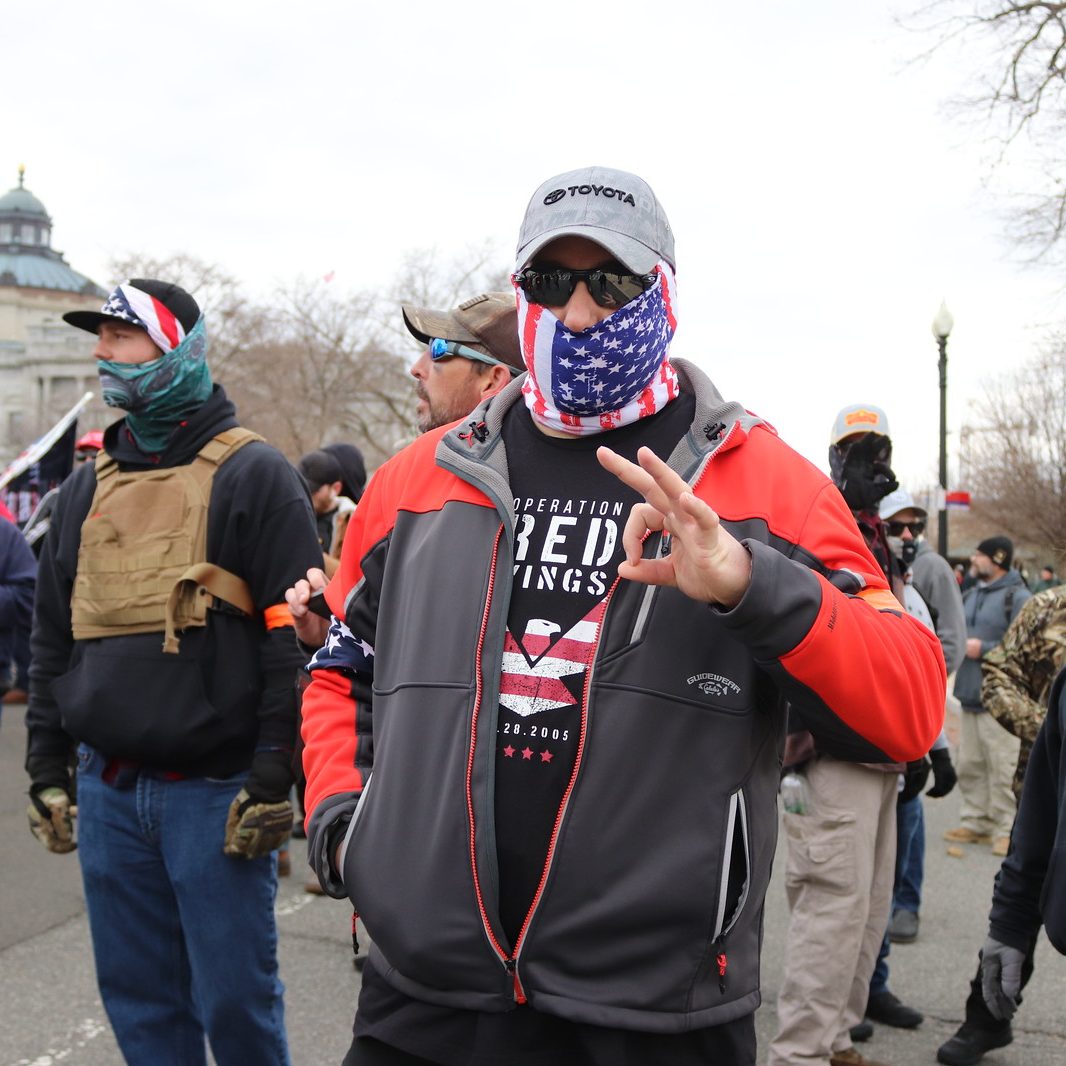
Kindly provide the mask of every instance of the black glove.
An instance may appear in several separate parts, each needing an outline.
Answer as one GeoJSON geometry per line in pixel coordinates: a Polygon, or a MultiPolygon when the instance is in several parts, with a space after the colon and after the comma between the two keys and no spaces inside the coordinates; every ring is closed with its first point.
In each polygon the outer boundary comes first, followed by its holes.
{"type": "Polygon", "coordinates": [[[909,762],[903,776],[903,787],[898,796],[898,802],[907,802],[920,794],[925,785],[930,773],[931,765],[930,761],[926,756],[919,760],[909,762]]]}
{"type": "Polygon", "coordinates": [[[932,763],[932,770],[934,781],[933,787],[926,792],[929,797],[938,798],[948,795],[953,789],[957,782],[957,774],[947,748],[937,748],[928,753],[932,763]]]}
{"type": "Polygon", "coordinates": [[[854,511],[876,511],[878,502],[889,493],[899,487],[891,467],[891,440],[877,433],[867,433],[848,447],[843,459],[841,476],[837,483],[849,507],[854,511]]]}

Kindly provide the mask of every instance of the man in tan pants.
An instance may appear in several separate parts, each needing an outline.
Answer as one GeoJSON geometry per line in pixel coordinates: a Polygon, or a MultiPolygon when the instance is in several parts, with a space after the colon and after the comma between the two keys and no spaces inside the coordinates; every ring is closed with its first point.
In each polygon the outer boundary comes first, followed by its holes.
{"type": "Polygon", "coordinates": [[[769,1066],[789,1064],[864,1061],[852,1047],[848,1031],[863,1020],[869,984],[889,916],[892,894],[896,838],[895,814],[898,774],[820,756],[808,763],[803,774],[808,785],[806,814],[785,812],[784,823],[789,842],[785,885],[791,914],[782,985],[778,1001],[778,1031],[770,1047],[769,1066]]]}

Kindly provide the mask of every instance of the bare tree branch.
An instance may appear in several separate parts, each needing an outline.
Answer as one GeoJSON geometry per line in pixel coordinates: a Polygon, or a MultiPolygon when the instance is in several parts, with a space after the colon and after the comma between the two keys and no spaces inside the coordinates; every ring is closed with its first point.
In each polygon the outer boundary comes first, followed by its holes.
{"type": "Polygon", "coordinates": [[[982,399],[975,405],[973,418],[962,430],[960,438],[960,483],[970,486],[975,514],[997,530],[1002,530],[1040,554],[1066,555],[1066,336],[1050,336],[1037,357],[1013,373],[987,386],[982,399]]]}
{"type": "Polygon", "coordinates": [[[1066,132],[1066,3],[1004,0],[933,0],[903,23],[933,35],[935,41],[925,57],[953,46],[965,45],[965,63],[972,64],[969,79],[976,87],[970,94],[955,97],[955,110],[961,114],[983,114],[999,147],[997,163],[1003,162],[1008,154],[1024,156],[1044,178],[1034,178],[1034,186],[1022,192],[1022,206],[1013,212],[1009,233],[1036,260],[1064,252],[1060,243],[1066,228],[1066,144],[1062,135],[1066,132]]]}

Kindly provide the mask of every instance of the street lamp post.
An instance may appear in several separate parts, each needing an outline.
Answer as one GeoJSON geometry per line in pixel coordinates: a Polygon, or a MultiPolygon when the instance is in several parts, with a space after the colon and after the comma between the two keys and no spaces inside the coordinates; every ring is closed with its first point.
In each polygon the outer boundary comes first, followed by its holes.
{"type": "Polygon", "coordinates": [[[948,556],[948,533],[946,504],[947,482],[947,409],[946,405],[947,385],[947,341],[954,324],[953,317],[943,301],[932,323],[932,332],[937,341],[939,352],[938,368],[939,372],[940,415],[939,422],[939,466],[940,496],[938,516],[938,551],[945,560],[948,556]]]}

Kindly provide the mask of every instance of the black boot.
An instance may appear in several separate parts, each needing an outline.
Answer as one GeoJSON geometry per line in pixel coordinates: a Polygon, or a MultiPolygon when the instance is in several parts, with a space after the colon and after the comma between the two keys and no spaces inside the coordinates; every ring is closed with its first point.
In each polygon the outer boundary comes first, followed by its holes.
{"type": "Polygon", "coordinates": [[[1009,1023],[997,1029],[984,1029],[976,1027],[965,1021],[955,1034],[937,1050],[937,1061],[948,1066],[975,1066],[986,1052],[1009,1045],[1014,1040],[1009,1023]]]}

